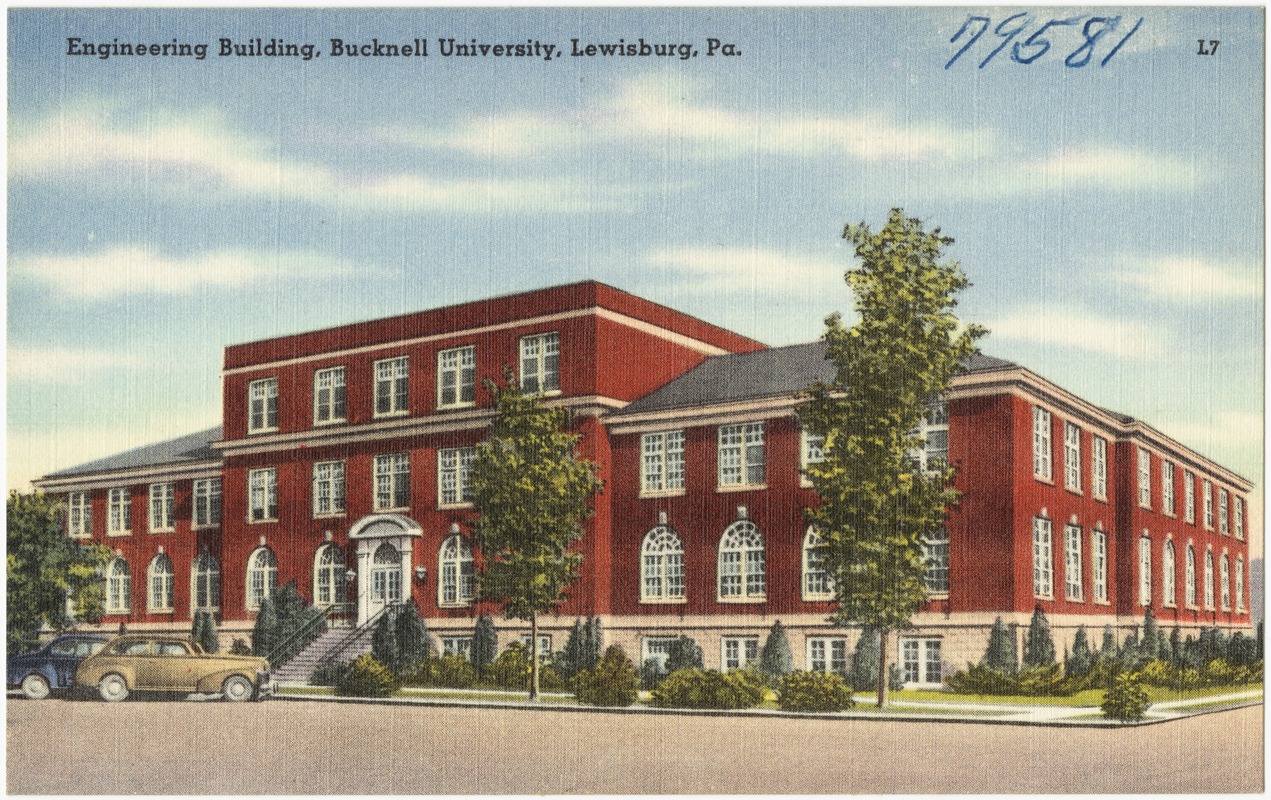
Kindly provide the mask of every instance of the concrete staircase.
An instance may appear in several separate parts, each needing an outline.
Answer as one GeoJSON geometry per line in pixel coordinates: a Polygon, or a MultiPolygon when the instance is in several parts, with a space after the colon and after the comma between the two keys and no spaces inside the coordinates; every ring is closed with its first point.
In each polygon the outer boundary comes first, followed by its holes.
{"type": "Polygon", "coordinates": [[[318,664],[328,660],[333,651],[351,637],[355,637],[339,655],[338,660],[344,664],[371,650],[373,626],[366,626],[361,629],[355,629],[347,627],[336,627],[328,629],[292,659],[272,670],[273,680],[279,683],[308,684],[311,673],[318,664]]]}

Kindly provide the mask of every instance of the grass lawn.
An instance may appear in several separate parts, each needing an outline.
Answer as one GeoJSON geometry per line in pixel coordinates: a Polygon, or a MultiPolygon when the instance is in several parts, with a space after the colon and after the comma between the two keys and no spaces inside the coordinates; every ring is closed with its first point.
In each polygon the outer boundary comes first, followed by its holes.
{"type": "Polygon", "coordinates": [[[1231,694],[1242,694],[1255,691],[1261,692],[1262,687],[1259,683],[1242,686],[1231,686],[1209,687],[1179,691],[1173,689],[1150,686],[1146,687],[1150,699],[1153,703],[1207,697],[1231,694]]]}
{"type": "MultiPolygon", "coordinates": [[[[895,700],[928,702],[933,704],[946,703],[969,703],[1006,705],[1083,707],[1088,706],[1099,706],[1103,699],[1103,691],[1095,689],[1083,691],[1069,697],[1041,697],[1006,695],[986,695],[960,694],[936,690],[914,690],[910,689],[890,692],[888,696],[895,700]]],[[[873,695],[856,695],[856,701],[860,703],[873,695]]]]}

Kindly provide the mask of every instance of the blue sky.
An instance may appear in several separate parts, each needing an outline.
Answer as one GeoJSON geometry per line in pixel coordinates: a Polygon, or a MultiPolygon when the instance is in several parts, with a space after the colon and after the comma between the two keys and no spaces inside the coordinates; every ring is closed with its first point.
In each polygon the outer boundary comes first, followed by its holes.
{"type": "Polygon", "coordinates": [[[853,261],[840,236],[845,222],[881,223],[893,205],[942,228],[973,284],[962,296],[960,315],[990,328],[984,351],[1017,361],[1097,404],[1139,417],[1262,484],[1263,412],[1263,16],[1255,8],[867,9],[172,10],[11,10],[8,31],[8,482],[15,489],[39,474],[219,422],[221,349],[229,344],[593,277],[775,345],[816,339],[826,313],[852,308],[841,274],[853,261]],[[67,36],[99,41],[209,44],[208,58],[67,56],[67,36]],[[438,38],[557,45],[561,57],[442,58],[438,38]],[[694,45],[696,57],[574,57],[572,44],[647,41],[694,45]],[[428,58],[333,58],[330,38],[352,43],[430,41],[428,58]],[[221,38],[316,44],[319,58],[217,56],[221,38]],[[1064,66],[1093,14],[1123,19],[1097,41],[1086,67],[1064,66]],[[1050,50],[1027,65],[1010,57],[1046,20],[1082,16],[1076,25],[1049,27],[1050,50]],[[950,42],[973,13],[991,18],[990,29],[945,69],[981,23],[950,42]],[[708,37],[735,44],[741,56],[706,56],[708,37]],[[1018,25],[1022,31],[982,69],[984,58],[1018,25]],[[1222,42],[1213,56],[1197,55],[1198,37],[1222,42]],[[1101,66],[1141,16],[1142,24],[1101,66]]]}

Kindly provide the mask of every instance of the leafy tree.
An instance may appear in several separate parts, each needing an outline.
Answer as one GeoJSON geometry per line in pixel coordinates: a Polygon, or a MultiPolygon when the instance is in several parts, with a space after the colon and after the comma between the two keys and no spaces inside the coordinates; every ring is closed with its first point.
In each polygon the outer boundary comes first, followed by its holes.
{"type": "Polygon", "coordinates": [[[681,635],[668,645],[668,653],[664,670],[669,674],[681,669],[702,669],[704,664],[702,650],[693,639],[685,635],[681,635]]]}
{"type": "Polygon", "coordinates": [[[498,650],[497,634],[494,627],[492,619],[487,615],[480,615],[476,622],[470,655],[471,664],[480,672],[486,665],[491,663],[495,660],[498,650]]]}
{"type": "Polygon", "coordinates": [[[394,628],[398,662],[389,666],[400,674],[409,671],[437,650],[413,600],[404,604],[397,615],[394,628]]]}
{"type": "Polygon", "coordinates": [[[953,241],[936,230],[924,231],[920,220],[905,217],[901,209],[893,209],[878,234],[864,224],[846,226],[843,235],[852,245],[861,265],[844,276],[854,295],[859,321],[848,330],[837,313],[826,318],[827,359],[835,365],[835,377],[828,383],[817,382],[807,390],[811,399],[798,410],[803,429],[825,438],[824,459],[805,470],[821,501],[806,514],[825,542],[823,562],[835,588],[836,620],[870,626],[879,632],[877,680],[878,705],[886,703],[886,660],[888,632],[904,628],[925,598],[923,541],[944,526],[946,507],[958,498],[950,486],[953,471],[948,464],[928,464],[926,471],[909,456],[923,441],[912,433],[923,418],[928,403],[941,395],[985,331],[977,326],[963,327],[953,312],[956,294],[969,284],[956,262],[942,260],[943,249],[953,241]]]}
{"type": "Polygon", "coordinates": [[[6,641],[9,653],[19,652],[21,643],[36,639],[42,626],[61,631],[79,622],[99,622],[104,610],[104,588],[100,571],[112,556],[108,549],[96,544],[81,544],[67,537],[63,526],[64,506],[59,500],[42,493],[24,494],[12,492],[8,495],[6,523],[7,577],[6,641]]]}
{"type": "Polygon", "coordinates": [[[219,651],[219,639],[214,618],[211,612],[203,610],[195,613],[191,637],[194,641],[200,644],[204,651],[215,654],[219,651]]]}
{"type": "Polygon", "coordinates": [[[773,685],[784,676],[793,670],[793,654],[786,634],[781,622],[777,620],[773,625],[762,649],[758,667],[759,671],[769,678],[773,685]]]}
{"type": "Polygon", "coordinates": [[[278,643],[277,636],[278,622],[272,598],[266,595],[262,600],[253,625],[251,649],[253,655],[264,657],[268,655],[278,643]]]}
{"type": "Polygon", "coordinates": [[[877,631],[869,627],[862,629],[853,654],[850,675],[850,682],[854,690],[861,689],[872,686],[876,686],[878,679],[880,662],[879,653],[879,637],[877,631]]]}
{"type": "Polygon", "coordinates": [[[1013,675],[1018,672],[1018,660],[1015,636],[998,616],[991,630],[987,649],[981,662],[982,666],[1004,674],[1013,675]]]}
{"type": "Polygon", "coordinates": [[[1043,611],[1037,606],[1031,619],[1026,641],[1023,662],[1023,667],[1049,666],[1055,664],[1055,649],[1048,621],[1043,611]]]}
{"type": "Polygon", "coordinates": [[[1094,665],[1094,655],[1090,649],[1086,632],[1083,626],[1079,626],[1075,634],[1074,642],[1071,654],[1065,659],[1064,672],[1068,677],[1083,677],[1089,673],[1094,665]]]}
{"type": "Polygon", "coordinates": [[[571,551],[571,545],[584,534],[583,522],[593,513],[588,500],[602,487],[593,465],[573,452],[580,437],[565,430],[570,418],[568,408],[543,406],[537,397],[522,392],[509,370],[504,387],[487,380],[485,386],[494,395],[495,415],[486,441],[479,446],[470,472],[473,501],[479,513],[474,534],[485,557],[476,577],[481,597],[502,603],[504,616],[531,622],[531,662],[530,699],[537,699],[539,688],[538,615],[555,610],[567,596],[566,590],[578,577],[583,554],[571,551]]]}

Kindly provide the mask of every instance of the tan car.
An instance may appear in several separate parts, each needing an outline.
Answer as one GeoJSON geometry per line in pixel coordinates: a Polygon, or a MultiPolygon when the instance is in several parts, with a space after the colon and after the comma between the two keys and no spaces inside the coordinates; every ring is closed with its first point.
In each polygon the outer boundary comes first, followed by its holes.
{"type": "Polygon", "coordinates": [[[96,687],[102,699],[111,702],[123,701],[134,691],[146,691],[221,694],[225,700],[235,702],[263,698],[273,693],[268,661],[258,657],[208,654],[196,643],[182,637],[139,633],[116,636],[97,653],[80,662],[75,675],[75,685],[87,688],[96,687]]]}

